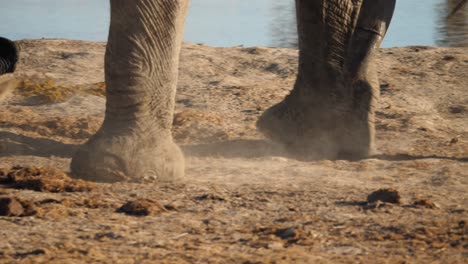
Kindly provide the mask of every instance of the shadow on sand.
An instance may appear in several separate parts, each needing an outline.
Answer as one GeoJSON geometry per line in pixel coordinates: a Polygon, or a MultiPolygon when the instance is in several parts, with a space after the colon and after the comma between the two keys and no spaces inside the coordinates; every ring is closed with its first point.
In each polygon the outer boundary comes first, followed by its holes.
{"type": "MultiPolygon", "coordinates": [[[[316,161],[322,159],[314,158],[305,159],[289,154],[285,148],[280,145],[267,140],[257,140],[235,139],[237,140],[232,140],[210,143],[182,146],[184,153],[189,156],[202,157],[212,157],[235,158],[256,158],[272,156],[277,156],[294,159],[301,161],[316,161]]],[[[433,159],[452,160],[462,162],[468,162],[468,157],[450,157],[433,155],[425,156],[415,156],[407,154],[396,154],[394,155],[381,154],[377,155],[374,155],[368,158],[390,161],[405,161],[427,159],[433,159]]]]}
{"type": "Polygon", "coordinates": [[[42,138],[36,138],[24,136],[9,132],[0,132],[0,157],[17,156],[23,156],[28,155],[33,156],[48,157],[55,156],[67,158],[71,158],[72,156],[79,146],[80,145],[62,143],[58,141],[42,138]]]}
{"type": "Polygon", "coordinates": [[[212,143],[206,143],[202,144],[181,146],[182,150],[187,156],[204,157],[212,156],[210,157],[236,158],[256,158],[270,156],[285,156],[286,151],[280,146],[269,141],[263,140],[258,140],[236,139],[234,140],[230,140],[212,143]]]}
{"type": "MultiPolygon", "coordinates": [[[[304,161],[316,161],[321,159],[301,159],[289,154],[282,146],[266,140],[259,140],[238,139],[211,143],[181,146],[184,152],[187,156],[202,157],[244,158],[256,158],[276,156],[304,161]]],[[[76,144],[68,144],[53,140],[44,138],[35,138],[8,132],[0,132],[0,157],[17,156],[23,156],[27,155],[32,156],[49,157],[54,156],[66,158],[71,158],[80,146],[76,144]]],[[[425,156],[414,156],[407,154],[398,154],[392,155],[380,154],[369,157],[375,159],[391,161],[405,161],[427,159],[437,159],[450,160],[462,162],[468,162],[468,157],[449,157],[433,155],[425,156]]]]}

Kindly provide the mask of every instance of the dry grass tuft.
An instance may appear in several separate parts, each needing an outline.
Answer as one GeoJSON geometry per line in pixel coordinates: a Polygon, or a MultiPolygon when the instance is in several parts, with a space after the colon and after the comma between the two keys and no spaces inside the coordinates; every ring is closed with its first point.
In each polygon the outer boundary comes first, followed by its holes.
{"type": "Polygon", "coordinates": [[[88,85],[66,86],[58,84],[52,79],[40,78],[37,79],[23,79],[18,81],[17,89],[15,89],[15,94],[20,95],[27,97],[34,98],[37,103],[42,104],[46,104],[63,102],[69,99],[74,95],[79,94],[88,94],[98,96],[105,96],[106,86],[104,82],[88,85]]]}

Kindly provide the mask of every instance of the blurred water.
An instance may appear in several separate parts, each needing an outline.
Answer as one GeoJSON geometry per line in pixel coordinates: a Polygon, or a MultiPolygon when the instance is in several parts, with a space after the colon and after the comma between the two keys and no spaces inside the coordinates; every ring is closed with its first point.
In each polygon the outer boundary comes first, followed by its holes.
{"type": "MultiPolygon", "coordinates": [[[[213,46],[233,46],[237,45],[256,46],[294,47],[297,41],[295,23],[294,0],[192,0],[185,33],[185,41],[199,43],[203,43],[213,46]]],[[[109,14],[109,0],[0,0],[0,35],[13,39],[36,38],[63,38],[105,41],[107,37],[109,14]]],[[[445,18],[459,0],[398,0],[394,18],[383,47],[416,45],[468,46],[468,8],[466,7],[454,17],[450,19],[445,18]]]]}

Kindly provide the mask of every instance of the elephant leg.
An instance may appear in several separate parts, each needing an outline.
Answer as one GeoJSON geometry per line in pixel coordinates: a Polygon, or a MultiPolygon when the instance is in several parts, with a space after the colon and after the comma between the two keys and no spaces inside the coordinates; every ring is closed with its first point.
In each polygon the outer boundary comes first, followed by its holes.
{"type": "Polygon", "coordinates": [[[4,96],[16,86],[17,82],[12,73],[14,73],[19,56],[19,50],[16,44],[12,41],[2,37],[0,37],[0,100],[2,100],[4,96]]]}
{"type": "Polygon", "coordinates": [[[15,70],[19,55],[19,51],[18,48],[14,42],[5,38],[1,37],[0,38],[0,75],[6,74],[9,73],[13,73],[15,70]]]}
{"type": "Polygon", "coordinates": [[[344,129],[348,132],[337,137],[341,148],[341,154],[346,158],[359,158],[368,156],[370,151],[374,150],[375,132],[375,110],[378,99],[380,95],[380,87],[375,66],[373,62],[374,55],[383,40],[393,15],[396,0],[364,0],[362,5],[356,26],[353,35],[349,44],[344,69],[345,79],[352,91],[352,100],[351,109],[348,115],[343,120],[344,129]]]}
{"type": "Polygon", "coordinates": [[[179,57],[186,14],[189,0],[111,0],[111,21],[105,57],[106,100],[106,110],[104,122],[98,132],[84,145],[79,149],[72,159],[71,168],[72,174],[76,177],[94,181],[114,182],[118,181],[171,180],[182,177],[184,173],[184,162],[182,153],[172,139],[171,131],[175,99],[179,57]]]}
{"type": "Polygon", "coordinates": [[[374,137],[374,112],[373,107],[378,96],[378,82],[372,64],[374,50],[378,47],[392,16],[395,0],[296,0],[299,41],[299,66],[297,79],[293,89],[286,98],[266,111],[257,122],[257,127],[268,137],[283,144],[294,154],[303,158],[335,159],[339,158],[356,159],[367,157],[373,147],[374,137]]]}

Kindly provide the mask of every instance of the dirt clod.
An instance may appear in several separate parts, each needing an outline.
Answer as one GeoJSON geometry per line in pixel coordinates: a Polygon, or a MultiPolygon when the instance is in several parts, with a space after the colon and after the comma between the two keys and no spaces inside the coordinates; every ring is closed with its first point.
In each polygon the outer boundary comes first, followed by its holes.
{"type": "Polygon", "coordinates": [[[275,232],[274,234],[278,237],[284,240],[287,240],[296,237],[297,234],[296,233],[293,228],[283,228],[285,229],[280,229],[275,232]]]}
{"type": "Polygon", "coordinates": [[[36,167],[32,166],[28,167],[14,166],[5,173],[3,171],[4,176],[0,176],[0,184],[6,184],[16,189],[25,189],[43,192],[51,192],[55,193],[64,192],[79,192],[90,191],[95,188],[95,184],[81,180],[73,179],[63,172],[54,168],[46,167],[36,167]]]}
{"type": "Polygon", "coordinates": [[[29,251],[30,252],[16,253],[15,256],[17,258],[25,258],[29,256],[45,255],[47,252],[45,250],[41,249],[35,249],[37,250],[29,251]]]}
{"type": "Polygon", "coordinates": [[[128,202],[116,210],[116,211],[120,213],[124,213],[128,215],[141,216],[147,216],[160,214],[160,213],[169,211],[166,208],[158,202],[152,200],[146,199],[136,199],[138,200],[128,202]]]}
{"type": "Polygon", "coordinates": [[[422,199],[418,199],[412,204],[417,207],[422,207],[430,209],[435,209],[439,207],[432,201],[432,200],[424,198],[420,198],[422,199]]]}
{"type": "Polygon", "coordinates": [[[465,107],[462,105],[452,105],[450,106],[449,107],[449,112],[453,114],[458,114],[462,113],[466,111],[465,107]]]}
{"type": "Polygon", "coordinates": [[[401,197],[398,191],[394,189],[388,188],[386,189],[380,189],[368,195],[367,200],[368,203],[374,203],[378,202],[378,201],[387,203],[400,204],[400,201],[401,197]]]}
{"type": "Polygon", "coordinates": [[[19,201],[17,199],[9,197],[0,197],[0,216],[19,216],[23,215],[24,211],[23,207],[19,201]]]}
{"type": "Polygon", "coordinates": [[[283,240],[290,244],[296,242],[302,237],[302,233],[294,228],[290,227],[286,228],[272,227],[263,227],[259,228],[255,228],[254,233],[258,235],[264,239],[274,238],[283,240]]]}
{"type": "Polygon", "coordinates": [[[35,215],[37,212],[36,208],[32,202],[23,200],[15,197],[0,197],[0,216],[17,217],[22,216],[20,217],[35,215]]]}
{"type": "Polygon", "coordinates": [[[450,145],[453,145],[458,143],[459,142],[459,138],[457,137],[455,137],[450,140],[450,145]]]}
{"type": "Polygon", "coordinates": [[[219,201],[225,201],[226,199],[226,198],[220,195],[216,194],[209,193],[211,194],[203,194],[195,197],[194,199],[198,201],[208,200],[219,201]]]}

